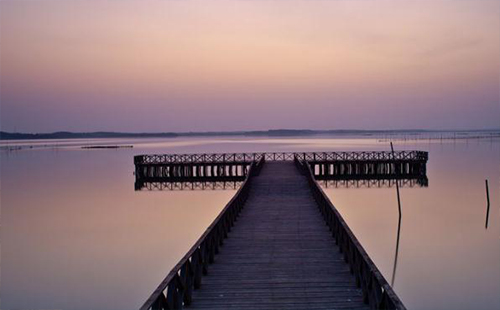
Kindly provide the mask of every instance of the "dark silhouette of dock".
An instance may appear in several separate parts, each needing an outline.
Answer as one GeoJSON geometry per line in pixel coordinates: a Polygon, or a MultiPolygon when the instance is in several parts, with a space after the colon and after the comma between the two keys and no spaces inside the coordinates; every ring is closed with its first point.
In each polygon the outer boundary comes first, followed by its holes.
{"type": "Polygon", "coordinates": [[[234,188],[241,185],[247,175],[250,165],[262,159],[267,162],[282,161],[305,161],[311,166],[315,179],[323,181],[326,186],[341,187],[371,186],[376,187],[391,187],[397,180],[400,186],[427,186],[426,165],[428,153],[419,151],[401,151],[397,152],[323,152],[301,153],[242,153],[220,154],[177,154],[155,155],[142,155],[134,157],[135,167],[135,189],[163,190],[188,189],[215,189],[234,188]]]}
{"type": "Polygon", "coordinates": [[[293,162],[273,162],[265,164],[260,175],[254,179],[249,195],[241,214],[241,221],[234,227],[211,268],[209,274],[203,279],[204,289],[194,292],[192,308],[233,309],[328,309],[342,307],[368,308],[363,302],[361,289],[357,288],[347,265],[339,251],[331,251],[337,246],[319,211],[311,194],[307,180],[294,166],[293,162]]]}
{"type": "Polygon", "coordinates": [[[172,183],[176,177],[185,182],[201,181],[205,178],[219,182],[226,177],[228,182],[233,176],[239,181],[244,177],[242,184],[235,195],[196,243],[172,270],[140,309],[180,309],[185,307],[199,309],[406,309],[403,305],[316,181],[317,176],[324,180],[329,176],[339,181],[339,172],[344,175],[373,176],[380,173],[386,180],[390,174],[412,176],[424,174],[427,160],[427,152],[394,154],[390,157],[380,153],[371,153],[370,158],[359,156],[315,161],[317,155],[308,156],[288,155],[279,156],[263,154],[242,160],[235,155],[229,161],[227,157],[195,160],[199,155],[177,159],[168,155],[161,157],[135,157],[136,178],[167,178],[172,183]]]}

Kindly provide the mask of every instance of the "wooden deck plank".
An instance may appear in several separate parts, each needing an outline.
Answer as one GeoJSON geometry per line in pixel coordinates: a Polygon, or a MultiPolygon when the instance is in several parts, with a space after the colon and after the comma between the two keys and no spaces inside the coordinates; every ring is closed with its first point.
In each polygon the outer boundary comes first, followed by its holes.
{"type": "Polygon", "coordinates": [[[190,308],[197,309],[369,309],[362,301],[362,291],[357,288],[348,266],[344,261],[311,195],[307,181],[294,166],[292,162],[271,162],[265,164],[259,176],[254,177],[250,195],[240,216],[210,268],[209,273],[203,280],[201,289],[194,291],[190,308]]]}

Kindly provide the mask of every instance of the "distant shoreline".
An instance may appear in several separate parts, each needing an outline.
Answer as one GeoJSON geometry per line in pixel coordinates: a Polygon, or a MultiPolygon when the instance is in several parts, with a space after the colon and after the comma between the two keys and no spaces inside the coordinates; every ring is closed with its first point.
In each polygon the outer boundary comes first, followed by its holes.
{"type": "Polygon", "coordinates": [[[86,139],[109,138],[166,138],[189,137],[203,137],[226,136],[259,136],[268,137],[309,136],[329,134],[340,135],[364,135],[368,136],[377,135],[392,135],[405,134],[412,135],[429,133],[467,133],[500,134],[500,129],[468,130],[427,130],[415,129],[393,130],[304,130],[282,129],[277,130],[255,131],[200,132],[185,132],[145,133],[109,132],[64,132],[42,133],[16,133],[0,131],[0,140],[31,140],[54,139],[86,139]]]}

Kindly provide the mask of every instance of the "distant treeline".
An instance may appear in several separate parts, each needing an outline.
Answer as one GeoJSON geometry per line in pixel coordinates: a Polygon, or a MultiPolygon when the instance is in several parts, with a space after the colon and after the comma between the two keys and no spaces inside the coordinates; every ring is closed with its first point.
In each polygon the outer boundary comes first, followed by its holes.
{"type": "Polygon", "coordinates": [[[173,133],[131,133],[109,132],[65,132],[43,133],[15,133],[5,132],[1,131],[0,134],[0,140],[5,140],[48,139],[80,139],[103,138],[130,138],[163,137],[177,137],[177,134],[173,133]]]}
{"type": "Polygon", "coordinates": [[[115,132],[68,132],[64,131],[49,133],[16,133],[0,131],[0,140],[23,140],[46,139],[83,139],[106,138],[164,138],[187,137],[231,136],[282,136],[306,136],[324,134],[347,135],[364,135],[368,136],[379,135],[390,135],[405,134],[412,135],[428,133],[451,132],[460,132],[491,133],[499,133],[500,129],[484,130],[466,130],[452,131],[448,130],[444,131],[411,129],[403,130],[327,130],[287,129],[280,129],[276,130],[256,131],[239,131],[217,132],[186,132],[176,133],[172,132],[158,133],[137,133],[115,132]]]}

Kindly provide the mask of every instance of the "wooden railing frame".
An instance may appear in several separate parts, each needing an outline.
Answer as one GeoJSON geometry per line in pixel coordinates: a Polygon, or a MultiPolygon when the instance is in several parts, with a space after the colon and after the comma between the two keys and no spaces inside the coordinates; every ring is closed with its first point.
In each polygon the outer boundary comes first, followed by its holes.
{"type": "Polygon", "coordinates": [[[364,302],[370,305],[371,309],[394,309],[405,310],[406,308],[366,252],[338,211],[333,205],[315,179],[309,164],[296,158],[295,162],[299,170],[307,177],[313,196],[326,223],[330,229],[340,250],[344,255],[344,260],[349,264],[351,273],[355,276],[356,284],[362,290],[364,302]]]}
{"type": "Polygon", "coordinates": [[[202,279],[202,275],[208,274],[208,265],[214,262],[214,256],[219,252],[219,248],[230,231],[243,207],[248,195],[251,185],[252,176],[258,175],[266,159],[262,158],[259,161],[251,164],[249,171],[245,180],[235,195],[226,205],[222,211],[188,252],[174,267],[141,307],[140,310],[150,310],[181,309],[186,305],[191,304],[193,290],[201,287],[202,279]]]}
{"type": "Polygon", "coordinates": [[[149,165],[175,163],[243,163],[258,162],[262,157],[267,161],[293,161],[296,159],[310,161],[349,161],[372,160],[404,160],[427,161],[428,157],[428,153],[423,151],[398,151],[394,152],[378,151],[355,151],[351,152],[274,152],[252,153],[218,153],[196,154],[164,154],[138,155],[134,157],[134,163],[137,165],[145,164],[149,165]]]}

